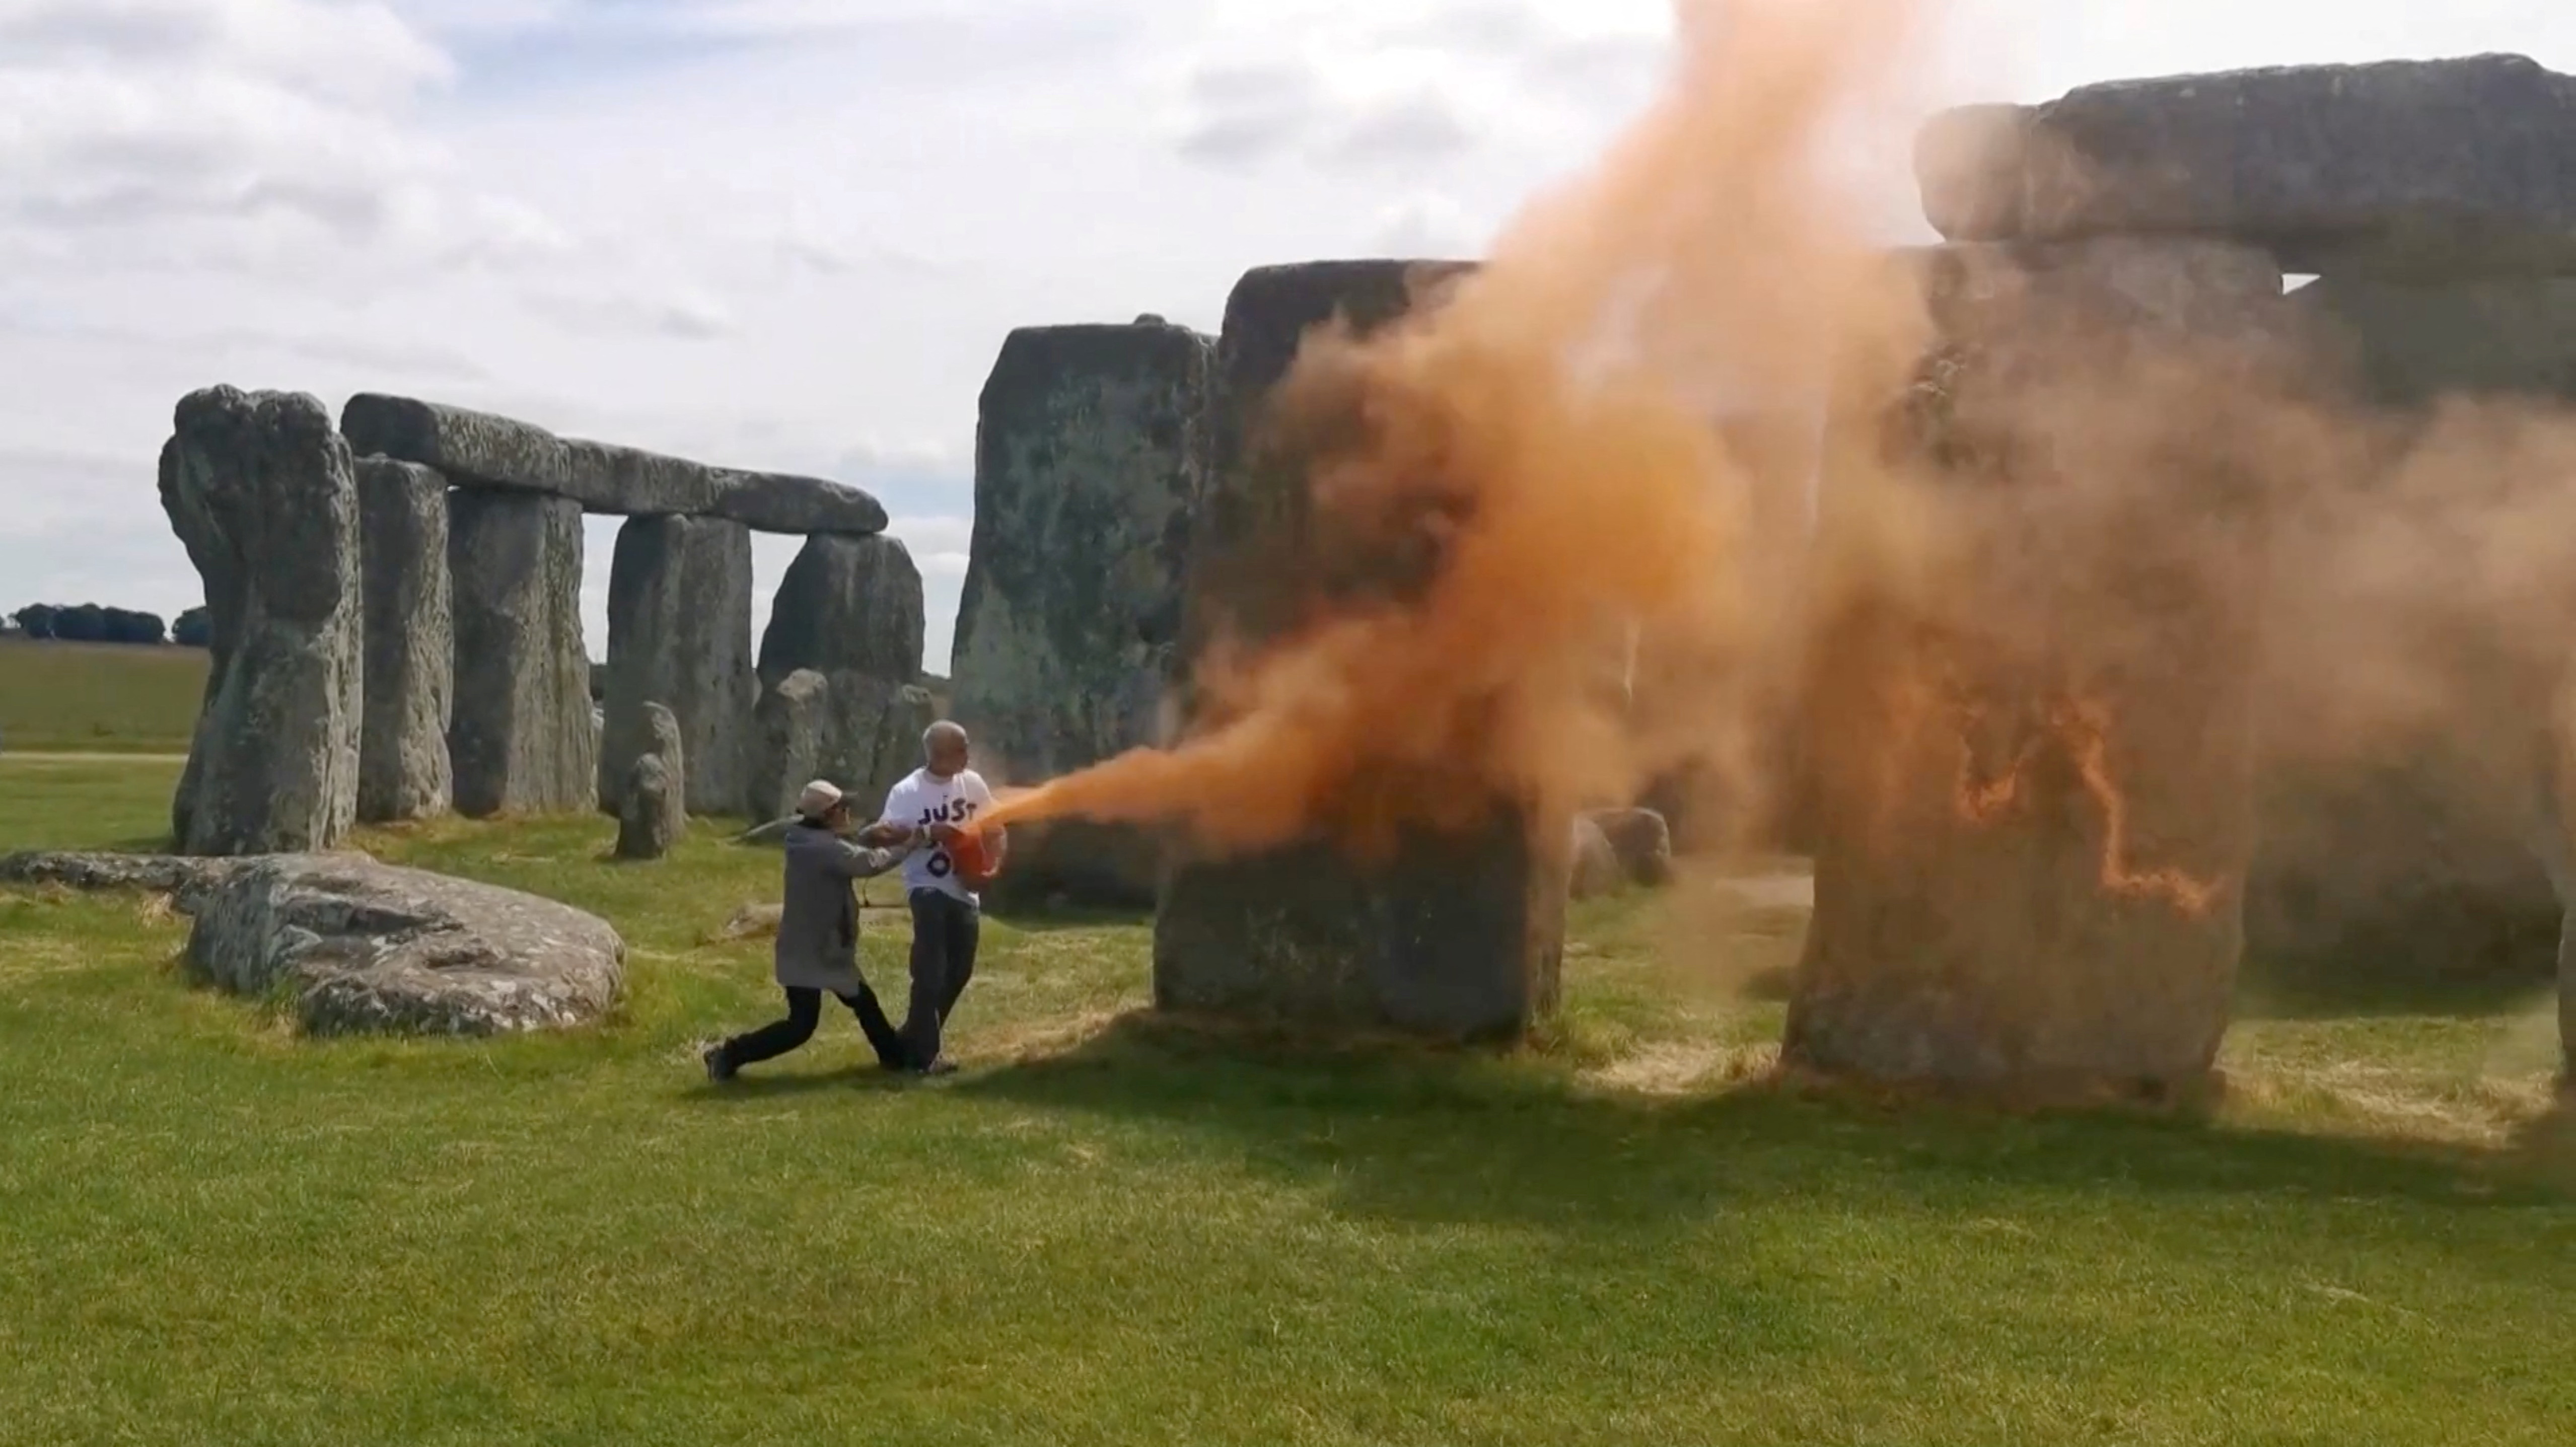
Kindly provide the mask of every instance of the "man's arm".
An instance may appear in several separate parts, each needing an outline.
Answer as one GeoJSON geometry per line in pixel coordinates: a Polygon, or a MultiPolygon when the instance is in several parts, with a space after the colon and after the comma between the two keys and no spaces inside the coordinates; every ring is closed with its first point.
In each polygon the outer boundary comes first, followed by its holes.
{"type": "Polygon", "coordinates": [[[831,872],[839,877],[852,880],[871,878],[889,871],[902,861],[905,851],[893,849],[864,847],[838,840],[831,856],[831,872]]]}

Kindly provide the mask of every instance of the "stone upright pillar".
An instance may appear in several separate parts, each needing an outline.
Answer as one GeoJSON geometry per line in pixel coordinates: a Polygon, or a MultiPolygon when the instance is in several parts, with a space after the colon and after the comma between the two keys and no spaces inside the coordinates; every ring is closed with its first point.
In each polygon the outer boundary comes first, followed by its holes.
{"type": "MultiPolygon", "coordinates": [[[[920,735],[933,722],[931,696],[919,686],[926,626],[921,576],[904,545],[893,537],[817,534],[809,538],[780,583],[757,660],[764,718],[800,713],[820,775],[862,800],[863,815],[881,805],[892,786],[920,763],[920,735]],[[800,684],[794,708],[770,697],[802,671],[819,675],[825,685],[819,692],[800,684]]],[[[804,781],[782,775],[789,762],[769,748],[764,729],[747,801],[755,816],[773,817],[804,781]]]]}
{"type": "Polygon", "coordinates": [[[310,395],[217,387],[190,394],[175,409],[175,434],[162,453],[159,487],[165,511],[204,578],[216,645],[208,690],[173,813],[176,847],[185,854],[216,856],[333,850],[355,819],[364,671],[362,572],[354,462],[326,409],[310,395]]]}
{"type": "Polygon", "coordinates": [[[452,774],[447,738],[452,712],[454,653],[448,554],[448,485],[433,469],[371,456],[356,463],[366,602],[365,706],[357,807],[360,822],[377,823],[435,817],[452,806],[452,774]]]}
{"type": "MultiPolygon", "coordinates": [[[[2271,711],[2281,722],[2260,795],[2262,841],[2248,893],[2248,949],[2261,958],[2332,968],[2341,957],[2366,954],[2375,968],[2433,980],[2471,969],[2540,968],[2563,911],[2576,900],[2547,864],[2565,849],[2545,800],[2548,770],[2533,761],[2554,754],[2552,700],[2574,663],[2557,629],[2532,616],[2531,603],[2482,600],[2476,575],[2438,586],[2423,571],[2454,562],[2429,554],[2396,593],[2372,595],[2370,581],[2341,568],[2300,568],[2301,597],[2325,626],[2353,626],[2362,606],[2391,610],[2405,626],[2376,628],[2382,668],[2401,667],[2412,682],[2405,708],[2320,738],[2314,721],[2353,715],[2346,669],[2303,657],[2271,711]]],[[[2497,275],[2445,282],[2325,276],[2288,298],[2318,352],[2315,370],[2344,384],[2396,453],[2444,423],[2436,412],[2446,401],[2494,404],[2499,428],[2517,406],[2561,406],[2576,399],[2576,278],[2497,275]]],[[[2311,480],[2344,520],[2365,516],[2371,494],[2403,493],[2403,479],[2358,466],[2311,480]]],[[[2399,496],[2386,510],[2424,505],[2424,498],[2399,496]]],[[[2530,433],[2551,448],[2543,424],[2530,433]]]]}
{"type": "MultiPolygon", "coordinates": [[[[1162,708],[1179,636],[1190,527],[1204,484],[1212,339],[1149,317],[1133,325],[1077,325],[1018,329],[1007,338],[981,396],[977,441],[975,531],[956,629],[953,670],[956,718],[970,730],[988,779],[1033,784],[1162,741],[1162,708]]],[[[1011,865],[987,897],[999,902],[1063,894],[1083,904],[1147,906],[1155,896],[1157,851],[1152,831],[1069,820],[1014,828],[1011,865]]]]}
{"type": "MultiPolygon", "coordinates": [[[[1815,784],[1816,904],[1783,1045],[1790,1065],[1876,1081],[2048,1093],[2186,1089],[2208,1073],[2227,1023],[2241,942],[2241,888],[2251,851],[2257,530],[2227,453],[2224,368],[2258,353],[2279,310],[2280,274],[2262,253],[2213,243],[2118,240],[2057,245],[1940,247],[1918,254],[1938,342],[1901,398],[1875,398],[1836,418],[1832,456],[1923,478],[1959,546],[1931,585],[1864,593],[1847,580],[1815,641],[1807,718],[1815,784]],[[2162,393],[2190,345],[2204,386],[2162,393]]],[[[1834,535],[1838,462],[1827,464],[1824,529],[1834,535]]]]}
{"type": "Polygon", "coordinates": [[[752,652],[752,557],[748,530],[740,523],[696,517],[636,517],[619,531],[610,580],[607,683],[597,785],[600,807],[606,813],[621,814],[624,788],[638,758],[654,748],[648,706],[661,703],[676,718],[687,752],[686,807],[697,814],[727,814],[741,809],[746,798],[749,737],[757,691],[752,652]]]}
{"type": "Polygon", "coordinates": [[[587,811],[596,803],[595,748],[580,605],[583,561],[582,504],[534,492],[460,487],[451,493],[449,554],[455,623],[455,694],[450,739],[456,808],[469,817],[587,811]]]}
{"type": "MultiPolygon", "coordinates": [[[[1494,798],[1484,825],[1463,833],[1405,832],[1385,858],[1358,859],[1318,837],[1234,858],[1179,854],[1167,865],[1155,925],[1155,994],[1158,1007],[1338,1027],[1389,1028],[1447,1038],[1511,1038],[1556,1004],[1571,821],[1534,819],[1518,801],[1494,798]]],[[[1342,314],[1363,331],[1393,321],[1460,268],[1440,263],[1341,262],[1258,269],[1241,279],[1229,299],[1221,343],[1214,462],[1194,541],[1184,631],[1184,669],[1220,637],[1253,647],[1281,636],[1318,604],[1349,591],[1418,585],[1406,560],[1319,556],[1306,470],[1321,434],[1256,433],[1269,391],[1286,375],[1308,329],[1342,314]]],[[[1183,677],[1185,722],[1200,708],[1183,677]]]]}

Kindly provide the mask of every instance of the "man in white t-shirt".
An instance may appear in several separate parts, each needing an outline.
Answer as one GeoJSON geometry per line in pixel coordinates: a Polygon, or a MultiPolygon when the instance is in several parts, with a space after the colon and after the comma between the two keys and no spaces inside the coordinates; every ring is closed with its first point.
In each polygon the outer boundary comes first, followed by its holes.
{"type": "MultiPolygon", "coordinates": [[[[911,997],[902,1035],[912,1069],[931,1075],[954,1069],[940,1054],[942,1028],[972,976],[980,931],[980,899],[961,879],[947,846],[994,804],[987,782],[969,767],[970,745],[965,729],[945,720],[927,730],[922,740],[926,763],[891,789],[880,821],[864,836],[870,843],[903,844],[926,832],[932,847],[917,849],[905,859],[904,876],[912,918],[911,997]]],[[[982,840],[991,868],[999,869],[1006,849],[1006,831],[996,830],[982,840]]]]}

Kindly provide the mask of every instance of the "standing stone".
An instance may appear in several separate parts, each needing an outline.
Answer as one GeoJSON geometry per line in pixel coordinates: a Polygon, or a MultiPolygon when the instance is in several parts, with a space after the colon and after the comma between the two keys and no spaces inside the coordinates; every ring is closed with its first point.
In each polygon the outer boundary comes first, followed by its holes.
{"type": "Polygon", "coordinates": [[[1576,900],[1589,900],[1615,893],[1625,881],[1621,864],[1613,845],[1600,824],[1592,816],[1577,816],[1572,823],[1572,840],[1569,873],[1569,896],[1576,900]]]}
{"type": "Polygon", "coordinates": [[[364,613],[357,493],[351,453],[318,400],[306,395],[216,387],[187,395],[175,410],[175,435],[162,454],[160,490],[166,513],[204,577],[215,638],[214,669],[173,814],[178,849],[187,855],[223,856],[336,848],[355,816],[363,701],[364,613]]]}
{"type": "Polygon", "coordinates": [[[749,734],[757,692],[752,653],[752,558],[749,534],[740,524],[707,518],[639,516],[619,531],[610,579],[607,680],[598,776],[599,803],[604,813],[621,813],[624,781],[648,746],[647,700],[663,705],[676,717],[688,748],[687,807],[695,813],[718,814],[739,810],[746,795],[749,734]]]}
{"type": "MultiPolygon", "coordinates": [[[[1212,340],[1177,326],[1142,323],[1026,328],[1009,335],[982,393],[977,442],[975,529],[955,634],[955,717],[970,730],[987,778],[1032,784],[1161,741],[1162,703],[1178,645],[1190,526],[1203,487],[1212,340]]],[[[1148,831],[1068,822],[1015,828],[1011,867],[990,893],[997,902],[1062,893],[1082,903],[1145,906],[1154,898],[1157,850],[1148,831]]]]}
{"type": "Polygon", "coordinates": [[[583,553],[582,511],[578,502],[532,493],[460,487],[450,494],[450,564],[455,622],[456,680],[450,739],[456,809],[470,817],[574,812],[588,809],[596,799],[595,757],[598,743],[588,691],[589,670],[580,612],[583,553]]]}
{"type": "Polygon", "coordinates": [[[2043,106],[1971,106],[1935,117],[1918,142],[1916,166],[1927,217],[1951,241],[2065,241],[2124,235],[2225,239],[2266,248],[2292,273],[2442,276],[2563,271],[2576,264],[2576,79],[2550,72],[2524,56],[2493,54],[2452,59],[2270,68],[2085,86],[2043,106]]]}
{"type": "Polygon", "coordinates": [[[641,707],[648,750],[632,761],[621,795],[621,828],[615,852],[623,859],[647,860],[665,858],[686,828],[685,796],[688,764],[681,726],[673,713],[661,704],[648,702],[641,707]]]}
{"type": "MultiPolygon", "coordinates": [[[[2426,549],[2391,595],[2373,593],[2370,569],[2295,564],[2309,615],[2279,625],[2290,636],[2348,627],[2376,633],[2381,665],[2409,675],[2397,716],[2322,739],[2316,721],[2356,714],[2346,670],[2296,654],[2322,681],[2294,674],[2270,706],[2278,736],[2265,756],[2261,848],[2248,894],[2249,949],[2269,960],[2369,958],[2376,967],[2421,977],[2538,979],[2548,971],[2565,891],[2554,887],[2544,859],[2553,830],[2534,822],[2547,791],[2551,698],[2571,664],[2560,640],[2576,620],[2576,594],[2535,598],[2516,589],[2511,569],[2488,569],[2473,551],[2426,549]],[[2388,622],[2376,630],[2359,620],[2374,610],[2388,622]]],[[[2434,284],[2338,275],[2303,286],[2288,302],[2315,354],[2314,369],[2375,413],[2370,430],[2386,453],[2327,471],[2310,482],[2335,521],[2450,513],[2481,506],[2480,491],[2548,476],[2559,447],[2554,426],[2523,411],[2576,402],[2576,280],[2552,277],[2499,277],[2434,284]],[[2475,451],[2506,458],[2525,447],[2539,457],[2470,477],[2440,459],[2475,451]],[[2410,450],[2433,457],[2428,477],[2409,477],[2410,450]]]]}
{"type": "MultiPolygon", "coordinates": [[[[2245,515],[2225,414],[2195,412],[2139,429],[2101,426],[2108,405],[2161,417],[2144,359],[2180,362],[2188,343],[2208,403],[2238,392],[2229,370],[2258,358],[2278,314],[2279,274],[2259,253],[2207,244],[2115,243],[2029,248],[1944,247],[1917,254],[1939,342],[1899,398],[1859,403],[1835,424],[1840,443],[1869,456],[1866,472],[1905,469],[1929,479],[1959,550],[1926,588],[1846,593],[1822,624],[1807,714],[1816,779],[1816,903],[1783,1048],[1792,1066],[1880,1081],[2074,1094],[2185,1089],[2207,1074],[2227,1023],[2241,941],[2241,888],[2252,847],[2255,521],[2245,515]]],[[[1825,530],[1835,532],[1836,471],[1828,469],[1825,530]]]]}
{"type": "Polygon", "coordinates": [[[930,695],[919,686],[925,626],[921,577],[903,544],[892,537],[817,536],[810,538],[782,579],[762,641],[758,669],[764,692],[763,717],[799,712],[816,719],[816,772],[791,781],[779,772],[786,757],[764,748],[756,791],[771,802],[792,801],[795,789],[814,777],[826,778],[873,808],[893,784],[920,763],[920,734],[934,719],[930,695]],[[796,674],[809,671],[821,676],[826,686],[790,707],[767,699],[796,674]]]}
{"type": "Polygon", "coordinates": [[[888,536],[860,537],[827,534],[810,537],[782,578],[761,643],[757,671],[763,688],[807,667],[827,674],[853,672],[907,684],[921,676],[926,625],[921,576],[902,541],[888,536]]]}
{"type": "Polygon", "coordinates": [[[448,812],[453,800],[448,744],[453,688],[453,625],[448,565],[447,482],[427,467],[369,456],[356,463],[365,585],[365,704],[357,808],[360,822],[377,823],[433,817],[448,812]]]}
{"type": "MultiPolygon", "coordinates": [[[[1168,864],[1155,921],[1155,995],[1160,1008],[1467,1038],[1513,1037],[1556,1004],[1572,820],[1537,820],[1516,802],[1494,798],[1483,822],[1463,832],[1402,831],[1382,857],[1360,858],[1318,837],[1231,858],[1180,854],[1168,864]]],[[[1394,321],[1462,268],[1440,263],[1364,261],[1267,268],[1248,273],[1230,295],[1219,352],[1220,389],[1211,472],[1193,543],[1184,628],[1182,718],[1190,723],[1207,703],[1187,690],[1197,652],[1223,637],[1254,647],[1278,638],[1330,599],[1415,588],[1423,581],[1419,556],[1323,556],[1311,523],[1308,466],[1336,429],[1271,427],[1263,407],[1311,328],[1340,315],[1363,331],[1394,321]]],[[[1477,788],[1472,780],[1425,780],[1425,788],[1477,788]]]]}
{"type": "Polygon", "coordinates": [[[779,818],[791,812],[803,785],[819,777],[826,748],[830,684],[824,674],[811,670],[798,670],[762,693],[755,710],[749,771],[751,783],[744,809],[755,822],[779,818]]]}

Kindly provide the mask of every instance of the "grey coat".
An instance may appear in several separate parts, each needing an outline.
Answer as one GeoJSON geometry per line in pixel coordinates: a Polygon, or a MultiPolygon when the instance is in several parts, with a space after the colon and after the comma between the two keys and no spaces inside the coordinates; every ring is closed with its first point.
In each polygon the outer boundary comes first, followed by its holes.
{"type": "Polygon", "coordinates": [[[905,851],[868,848],[849,843],[825,828],[800,822],[787,831],[782,914],[774,951],[775,977],[783,987],[818,989],[845,996],[855,996],[864,985],[857,964],[859,917],[854,881],[886,872],[902,862],[905,851]]]}

